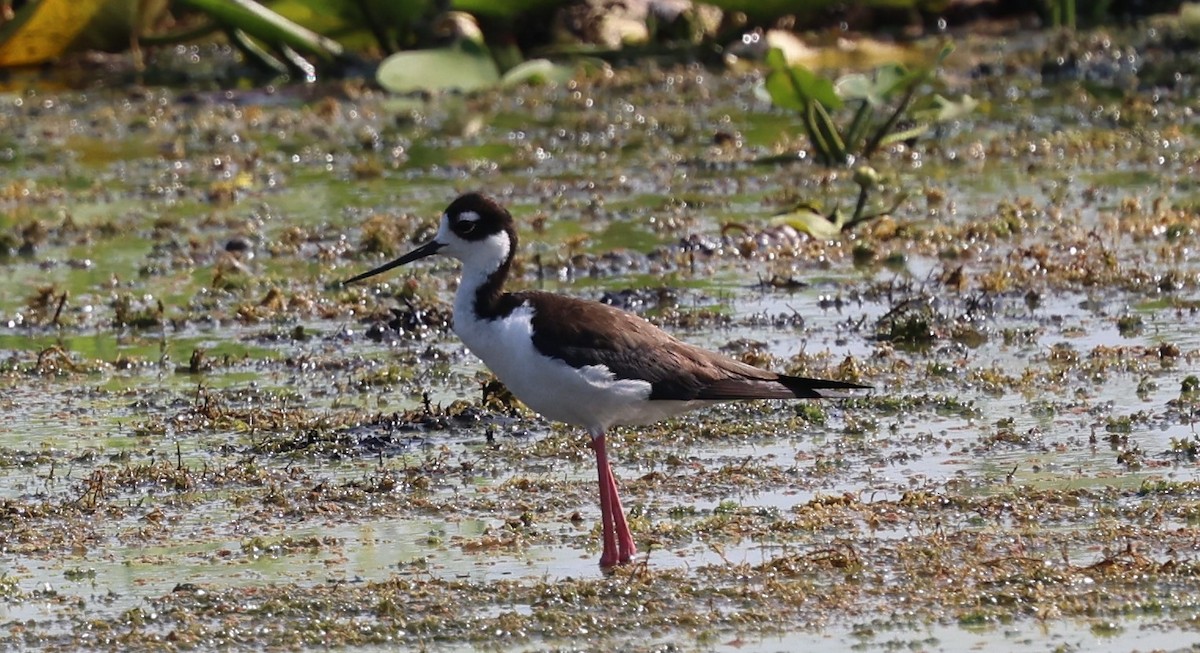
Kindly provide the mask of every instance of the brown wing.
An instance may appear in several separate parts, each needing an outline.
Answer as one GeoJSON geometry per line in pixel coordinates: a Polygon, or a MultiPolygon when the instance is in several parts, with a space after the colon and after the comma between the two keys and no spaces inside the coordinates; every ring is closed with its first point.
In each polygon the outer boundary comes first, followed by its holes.
{"type": "Polygon", "coordinates": [[[866,387],[850,383],[787,376],[760,369],[680,341],[641,318],[604,304],[540,292],[515,293],[514,298],[530,304],[533,309],[533,344],[538,351],[574,366],[604,365],[619,379],[642,380],[651,383],[651,400],[711,400],[802,397],[821,398],[818,389],[848,389],[866,387]]]}

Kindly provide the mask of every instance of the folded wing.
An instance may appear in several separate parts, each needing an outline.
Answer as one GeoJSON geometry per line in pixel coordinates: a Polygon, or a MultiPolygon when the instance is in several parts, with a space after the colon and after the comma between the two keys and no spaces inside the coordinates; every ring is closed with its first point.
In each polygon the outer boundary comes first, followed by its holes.
{"type": "Polygon", "coordinates": [[[651,383],[651,400],[713,400],[821,398],[820,390],[864,389],[870,387],[852,383],[783,375],[751,366],[722,355],[681,342],[639,317],[600,303],[540,293],[526,292],[515,296],[533,307],[534,346],[543,354],[558,358],[575,367],[603,365],[619,379],[642,380],[651,383]]]}

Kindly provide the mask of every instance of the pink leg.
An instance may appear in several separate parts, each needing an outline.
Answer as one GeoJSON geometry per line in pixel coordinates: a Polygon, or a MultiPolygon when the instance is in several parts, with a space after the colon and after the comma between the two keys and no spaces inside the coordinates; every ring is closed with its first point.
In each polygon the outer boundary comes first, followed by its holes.
{"type": "Polygon", "coordinates": [[[607,461],[605,455],[600,453],[603,441],[601,436],[600,444],[597,448],[597,462],[599,474],[599,486],[603,548],[600,563],[601,568],[607,568],[615,566],[618,562],[618,558],[615,529],[615,525],[612,515],[612,497],[609,483],[606,478],[607,461]]]}
{"type": "Polygon", "coordinates": [[[618,558],[621,563],[629,562],[636,553],[636,547],[627,523],[619,496],[617,482],[609,465],[608,470],[608,480],[610,485],[611,497],[610,503],[616,532],[618,548],[618,558]]]}
{"type": "Polygon", "coordinates": [[[605,444],[605,437],[602,433],[593,437],[592,445],[596,452],[599,481],[603,543],[603,550],[599,565],[603,568],[609,568],[629,561],[637,551],[622,508],[614,475],[608,460],[605,444]]]}

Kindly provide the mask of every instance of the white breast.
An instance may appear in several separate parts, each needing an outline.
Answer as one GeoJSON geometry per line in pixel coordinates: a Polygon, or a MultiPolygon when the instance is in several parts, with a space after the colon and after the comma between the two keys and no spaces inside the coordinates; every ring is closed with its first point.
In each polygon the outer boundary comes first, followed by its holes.
{"type": "Polygon", "coordinates": [[[492,320],[476,319],[470,303],[474,297],[463,298],[461,290],[455,302],[454,330],[471,351],[483,361],[514,395],[532,409],[548,418],[585,427],[595,436],[614,425],[651,423],[682,412],[708,402],[648,401],[652,386],[646,381],[619,380],[603,365],[574,368],[561,360],[547,357],[535,349],[532,342],[532,307],[524,304],[505,317],[492,320]]]}

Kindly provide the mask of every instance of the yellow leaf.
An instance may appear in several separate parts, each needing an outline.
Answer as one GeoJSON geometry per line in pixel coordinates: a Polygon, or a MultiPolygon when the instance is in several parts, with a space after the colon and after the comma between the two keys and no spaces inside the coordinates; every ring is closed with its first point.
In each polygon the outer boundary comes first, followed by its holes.
{"type": "Polygon", "coordinates": [[[26,3],[10,21],[0,26],[0,67],[35,65],[50,60],[78,47],[113,48],[128,47],[139,14],[149,8],[140,6],[139,0],[39,0],[26,3]]]}
{"type": "Polygon", "coordinates": [[[835,210],[832,219],[805,206],[801,206],[790,212],[774,216],[770,224],[778,226],[787,225],[821,240],[831,240],[839,238],[844,219],[840,212],[835,210]]]}

